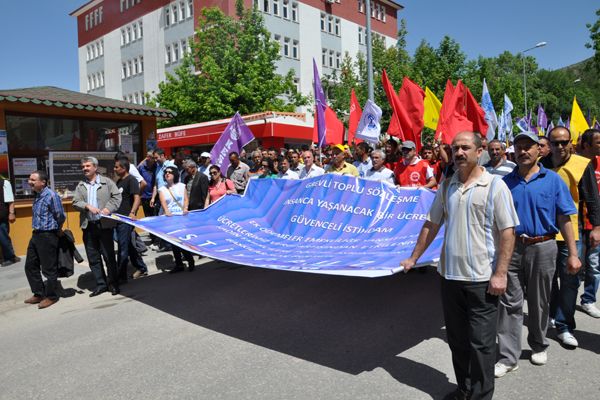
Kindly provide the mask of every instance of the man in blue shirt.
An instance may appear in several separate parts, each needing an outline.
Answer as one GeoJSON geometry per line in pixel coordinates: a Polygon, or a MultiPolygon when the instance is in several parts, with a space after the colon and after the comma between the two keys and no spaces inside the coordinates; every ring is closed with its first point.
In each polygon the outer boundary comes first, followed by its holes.
{"type": "Polygon", "coordinates": [[[499,378],[511,371],[518,369],[518,361],[521,354],[521,336],[523,320],[523,302],[526,295],[528,306],[528,343],[532,350],[531,361],[534,365],[544,365],[547,361],[546,349],[549,345],[546,335],[548,326],[550,294],[556,265],[557,249],[555,237],[559,230],[565,238],[569,253],[567,263],[573,268],[579,268],[580,263],[569,215],[577,213],[574,203],[566,185],[557,173],[547,169],[537,162],[539,155],[539,138],[534,132],[522,132],[515,137],[514,143],[517,168],[503,178],[511,192],[520,223],[516,228],[517,240],[508,271],[508,283],[506,292],[500,298],[498,325],[499,360],[495,367],[495,376],[499,378]]]}
{"type": "Polygon", "coordinates": [[[27,249],[25,271],[33,296],[24,301],[28,304],[37,304],[40,309],[46,308],[57,302],[59,298],[56,291],[58,282],[58,248],[59,238],[62,234],[62,226],[66,218],[60,198],[57,193],[47,187],[48,178],[45,171],[36,171],[31,174],[28,181],[34,192],[35,196],[32,207],[32,223],[33,233],[27,249]],[[45,276],[47,280],[45,286],[41,274],[45,276]]]}

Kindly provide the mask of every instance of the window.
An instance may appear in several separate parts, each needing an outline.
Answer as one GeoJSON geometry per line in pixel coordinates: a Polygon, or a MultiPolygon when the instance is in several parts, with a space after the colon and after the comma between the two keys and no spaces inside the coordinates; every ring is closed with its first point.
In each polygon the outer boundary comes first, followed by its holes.
{"type": "Polygon", "coordinates": [[[283,54],[284,56],[289,57],[290,53],[290,39],[286,37],[285,39],[284,37],[283,54]]]}
{"type": "Polygon", "coordinates": [[[120,3],[120,12],[123,12],[125,7],[125,1],[127,0],[121,0],[120,3]]]}
{"type": "Polygon", "coordinates": [[[358,0],[358,10],[360,13],[364,13],[365,11],[365,1],[363,0],[358,0]]]}
{"type": "Polygon", "coordinates": [[[253,0],[254,7],[257,9],[259,8],[259,0],[253,0]]]}
{"type": "Polygon", "coordinates": [[[132,70],[133,74],[133,75],[137,75],[139,73],[138,69],[138,65],[137,58],[133,60],[132,70]]]}
{"type": "Polygon", "coordinates": [[[144,67],[143,60],[143,56],[141,56],[141,58],[140,56],[138,60],[139,66],[138,64],[138,69],[140,73],[143,73],[144,67]]]}
{"type": "Polygon", "coordinates": [[[97,85],[97,79],[95,74],[93,74],[92,77],[92,89],[96,89],[97,85]]]}
{"type": "Polygon", "coordinates": [[[279,51],[281,55],[283,49],[281,43],[281,36],[277,34],[275,35],[274,36],[274,41],[276,41],[279,47],[279,51]]]}
{"type": "Polygon", "coordinates": [[[292,58],[297,59],[299,59],[299,42],[296,40],[295,39],[292,43],[292,58]]]}
{"type": "Polygon", "coordinates": [[[98,43],[94,43],[96,44],[92,45],[94,55],[94,59],[98,57],[99,53],[99,45],[98,43]]]}
{"type": "Polygon", "coordinates": [[[328,17],[327,26],[327,31],[328,33],[332,33],[333,31],[333,17],[331,16],[328,17]]]}
{"type": "Polygon", "coordinates": [[[165,9],[165,27],[169,27],[170,25],[170,8],[168,7],[166,8],[165,9]]]}
{"type": "Polygon", "coordinates": [[[124,46],[126,44],[125,35],[125,31],[123,28],[121,31],[121,46],[124,46]]]}
{"type": "Polygon", "coordinates": [[[103,6],[100,6],[98,9],[98,18],[99,22],[97,23],[102,23],[103,11],[103,6]]]}
{"type": "Polygon", "coordinates": [[[103,70],[100,74],[100,86],[103,87],[104,87],[104,74],[103,70]]]}
{"type": "Polygon", "coordinates": [[[90,50],[89,46],[86,46],[86,61],[90,61],[90,50]]]}
{"type": "Polygon", "coordinates": [[[166,64],[170,64],[172,59],[171,58],[171,47],[172,46],[168,45],[166,47],[166,53],[165,51],[166,58],[165,60],[166,64]]]}
{"type": "Polygon", "coordinates": [[[104,47],[104,43],[102,38],[100,42],[100,56],[103,56],[104,47]]]}
{"type": "Polygon", "coordinates": [[[177,5],[173,5],[172,8],[172,23],[174,24],[178,22],[178,7],[177,5]]]}
{"type": "Polygon", "coordinates": [[[385,22],[386,22],[386,9],[384,5],[382,5],[382,10],[381,8],[382,14],[382,21],[385,22]]]}
{"type": "Polygon", "coordinates": [[[87,81],[87,91],[89,92],[91,89],[91,78],[88,74],[87,81]]]}
{"type": "Polygon", "coordinates": [[[133,64],[131,60],[130,59],[127,63],[127,76],[129,77],[133,75],[134,73],[133,68],[133,64]]]}
{"type": "Polygon", "coordinates": [[[99,16],[98,15],[98,9],[95,9],[93,13],[94,15],[94,26],[97,26],[99,22],[98,21],[99,16]]]}
{"type": "Polygon", "coordinates": [[[321,14],[320,22],[321,30],[322,31],[324,32],[325,31],[326,23],[326,16],[325,14],[321,14]]]}
{"type": "Polygon", "coordinates": [[[270,9],[269,5],[270,1],[268,0],[263,0],[263,12],[268,13],[269,13],[269,9],[270,9]]]}
{"type": "Polygon", "coordinates": [[[143,32],[142,21],[139,21],[138,26],[138,37],[141,38],[143,37],[143,32]]]}
{"type": "Polygon", "coordinates": [[[127,27],[126,30],[126,43],[129,44],[131,40],[131,27],[127,27]]]}
{"type": "Polygon", "coordinates": [[[332,50],[330,50],[328,59],[329,63],[328,64],[330,68],[333,68],[334,64],[333,58],[334,54],[334,51],[332,50]]]}
{"type": "Polygon", "coordinates": [[[180,58],[182,59],[184,58],[187,51],[187,42],[184,38],[184,40],[181,40],[180,45],[181,43],[180,52],[180,58]]]}
{"type": "Polygon", "coordinates": [[[137,104],[139,103],[139,96],[137,92],[134,95],[134,103],[137,104]]]}
{"type": "Polygon", "coordinates": [[[322,65],[325,66],[326,66],[327,52],[327,50],[323,48],[322,51],[322,65]]]}
{"type": "Polygon", "coordinates": [[[375,18],[375,8],[373,4],[371,4],[371,18],[375,18]]]}
{"type": "Polygon", "coordinates": [[[300,92],[299,78],[295,77],[293,80],[297,92],[300,92]]]}
{"type": "Polygon", "coordinates": [[[127,76],[126,71],[126,63],[122,63],[121,79],[123,80],[126,79],[127,76]]]}
{"type": "Polygon", "coordinates": [[[280,11],[279,6],[280,5],[279,0],[273,0],[273,15],[278,16],[280,15],[280,11]]]}
{"type": "Polygon", "coordinates": [[[291,15],[292,17],[292,21],[297,22],[298,22],[298,4],[296,3],[292,3],[292,11],[291,15]]]}
{"type": "Polygon", "coordinates": [[[360,27],[358,29],[358,40],[359,44],[363,44],[365,43],[364,40],[363,29],[364,28],[360,27]]]}
{"type": "Polygon", "coordinates": [[[88,31],[89,29],[89,14],[86,14],[85,19],[85,31],[88,31]]]}
{"type": "Polygon", "coordinates": [[[143,91],[141,92],[140,93],[140,104],[144,105],[145,103],[145,95],[143,91]]]}
{"type": "Polygon", "coordinates": [[[336,36],[340,36],[340,20],[341,19],[337,18],[335,20],[335,30],[334,32],[336,36]]]}
{"type": "Polygon", "coordinates": [[[283,18],[285,19],[289,19],[289,0],[283,0],[282,13],[283,18]]]}
{"type": "Polygon", "coordinates": [[[341,65],[341,54],[342,53],[338,52],[336,54],[336,68],[339,69],[340,69],[341,65]]]}
{"type": "Polygon", "coordinates": [[[135,22],[132,26],[132,35],[131,40],[133,41],[137,40],[137,25],[135,22]]]}
{"type": "Polygon", "coordinates": [[[193,0],[188,0],[188,18],[194,17],[193,16],[193,0]]]}
{"type": "Polygon", "coordinates": [[[186,6],[184,2],[182,0],[179,4],[180,12],[181,21],[183,21],[186,17],[186,6]]]}
{"type": "Polygon", "coordinates": [[[176,41],[173,45],[173,62],[177,62],[179,59],[179,45],[176,41]]]}

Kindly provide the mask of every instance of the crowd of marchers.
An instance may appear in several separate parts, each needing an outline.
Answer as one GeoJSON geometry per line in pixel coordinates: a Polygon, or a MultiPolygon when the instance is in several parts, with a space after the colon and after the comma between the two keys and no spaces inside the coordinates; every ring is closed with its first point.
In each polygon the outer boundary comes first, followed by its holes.
{"type": "MultiPolygon", "coordinates": [[[[578,301],[582,312],[600,319],[600,310],[595,306],[600,277],[600,131],[590,128],[575,141],[567,127],[555,127],[544,137],[528,131],[516,135],[510,147],[496,139],[489,142],[478,133],[464,132],[457,134],[450,145],[439,142],[423,145],[391,138],[372,147],[365,142],[349,145],[336,144],[320,149],[309,145],[276,149],[256,147],[247,152],[230,152],[227,172],[211,162],[210,152],[192,156],[179,151],[171,160],[161,148],[152,151],[135,167],[124,153],[116,154],[113,176],[101,176],[94,156],[81,159],[82,178],[73,195],[73,206],[79,212],[85,250],[96,284],[91,297],[107,292],[118,295],[124,282],[149,274],[138,238],[131,225],[102,217],[114,213],[137,218],[141,207],[144,216],[179,215],[206,207],[227,194],[243,194],[250,179],[306,179],[329,173],[358,177],[400,187],[425,187],[436,191],[436,196],[411,257],[400,263],[409,272],[444,224],[445,228],[444,244],[438,267],[441,282],[444,317],[458,388],[447,398],[482,399],[492,398],[495,379],[519,368],[524,301],[528,303],[527,342],[532,351],[530,360],[535,366],[548,363],[548,328],[555,329],[558,340],[566,347],[577,348],[575,313],[578,301]],[[583,295],[577,296],[582,281],[584,285],[583,295]],[[129,262],[133,268],[129,276],[129,262]]],[[[59,301],[56,251],[66,217],[59,197],[49,186],[46,171],[34,171],[28,180],[35,194],[33,203],[32,234],[26,254],[25,271],[33,295],[24,302],[46,308],[59,301]]],[[[171,251],[175,262],[169,273],[195,270],[195,255],[150,235],[154,251],[171,251]]],[[[7,265],[17,261],[9,238],[0,241],[7,265]]],[[[4,183],[7,219],[15,214],[8,201],[13,190],[4,183]]]]}

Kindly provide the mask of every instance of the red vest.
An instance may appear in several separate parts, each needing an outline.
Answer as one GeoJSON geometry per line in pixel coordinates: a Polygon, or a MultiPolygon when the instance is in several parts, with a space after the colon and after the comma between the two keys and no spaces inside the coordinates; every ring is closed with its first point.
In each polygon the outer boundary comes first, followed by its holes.
{"type": "Polygon", "coordinates": [[[398,162],[394,171],[396,179],[400,186],[409,187],[419,187],[427,185],[427,170],[429,167],[428,161],[424,160],[419,160],[415,165],[406,165],[402,162],[398,162]]]}

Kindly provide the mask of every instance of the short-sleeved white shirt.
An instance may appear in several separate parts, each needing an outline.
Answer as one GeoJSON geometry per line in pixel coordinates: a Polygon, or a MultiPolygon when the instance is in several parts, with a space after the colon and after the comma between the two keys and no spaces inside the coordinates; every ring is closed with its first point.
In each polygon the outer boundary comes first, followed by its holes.
{"type": "Polygon", "coordinates": [[[14,194],[12,190],[12,187],[11,182],[5,179],[4,182],[3,186],[4,196],[4,201],[5,203],[9,203],[14,202],[14,194]]]}
{"type": "Polygon", "coordinates": [[[438,225],[445,224],[444,243],[438,268],[438,272],[448,280],[479,282],[488,281],[495,270],[501,230],[517,226],[519,222],[510,191],[500,176],[493,176],[485,170],[479,179],[466,187],[460,182],[458,173],[454,174],[451,180],[444,181],[437,193],[428,215],[426,219],[438,225]]]}

